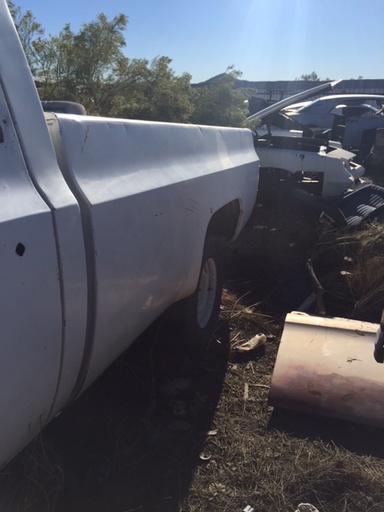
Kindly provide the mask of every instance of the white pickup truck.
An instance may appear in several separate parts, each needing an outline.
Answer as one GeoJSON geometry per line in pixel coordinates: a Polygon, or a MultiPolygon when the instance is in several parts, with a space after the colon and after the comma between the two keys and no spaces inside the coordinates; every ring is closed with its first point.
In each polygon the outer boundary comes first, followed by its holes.
{"type": "Polygon", "coordinates": [[[201,341],[210,334],[218,311],[221,288],[216,255],[220,253],[217,240],[234,240],[246,223],[254,206],[258,186],[259,162],[249,130],[90,117],[83,115],[44,113],[29,69],[5,0],[0,0],[0,347],[0,410],[0,468],[4,465],[34,437],[45,425],[99,376],[149,325],[172,305],[183,300],[189,337],[201,341]]]}

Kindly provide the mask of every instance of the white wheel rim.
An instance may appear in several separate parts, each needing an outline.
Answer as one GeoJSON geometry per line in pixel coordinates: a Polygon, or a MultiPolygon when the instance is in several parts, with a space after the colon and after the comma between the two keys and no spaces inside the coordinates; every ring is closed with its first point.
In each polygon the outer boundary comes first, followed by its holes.
{"type": "Polygon", "coordinates": [[[200,328],[205,328],[209,322],[212,315],[215,302],[217,283],[217,271],[215,261],[213,258],[209,258],[205,263],[200,278],[197,302],[197,320],[200,328]]]}

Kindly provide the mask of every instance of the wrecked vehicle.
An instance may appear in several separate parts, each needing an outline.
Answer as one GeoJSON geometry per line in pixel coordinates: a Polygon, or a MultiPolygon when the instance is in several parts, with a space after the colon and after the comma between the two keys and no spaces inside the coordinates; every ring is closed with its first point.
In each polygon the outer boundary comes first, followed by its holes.
{"type": "Polygon", "coordinates": [[[299,104],[294,104],[284,108],[283,112],[291,119],[312,130],[314,134],[333,141],[339,141],[344,148],[356,153],[359,157],[359,161],[364,162],[370,155],[376,143],[377,130],[384,127],[384,95],[366,94],[338,94],[319,97],[321,98],[299,104]]]}
{"type": "Polygon", "coordinates": [[[1,185],[0,192],[0,278],[0,335],[1,343],[0,376],[2,418],[0,422],[0,467],[4,466],[65,407],[75,399],[153,322],[173,305],[177,304],[177,320],[186,331],[179,342],[198,344],[208,340],[218,317],[221,293],[222,245],[238,236],[251,214],[257,194],[259,162],[250,130],[116,119],[52,112],[44,114],[31,73],[5,0],[0,0],[0,120],[1,185]]]}
{"type": "Polygon", "coordinates": [[[365,171],[363,166],[352,161],[356,154],[315,139],[309,139],[293,137],[272,136],[266,138],[262,137],[256,139],[255,144],[256,150],[260,159],[260,191],[266,182],[268,187],[272,183],[283,187],[287,191],[297,188],[304,189],[313,194],[329,197],[339,196],[355,188],[365,171]]]}
{"type": "Polygon", "coordinates": [[[260,159],[260,196],[271,196],[279,188],[287,192],[296,188],[303,188],[309,192],[326,197],[337,197],[354,188],[365,172],[364,166],[354,161],[356,156],[353,152],[343,149],[339,142],[333,142],[317,136],[311,129],[302,125],[284,112],[284,108],[300,99],[317,94],[321,91],[334,87],[338,82],[330,82],[295,95],[268,107],[247,118],[249,122],[257,119],[260,123],[254,130],[255,147],[260,159]]]}
{"type": "Polygon", "coordinates": [[[384,95],[368,94],[354,94],[337,94],[322,96],[314,100],[290,105],[282,109],[285,113],[305,126],[313,128],[318,128],[323,130],[332,128],[335,115],[355,116],[366,117],[375,116],[381,112],[384,104],[384,95]]]}

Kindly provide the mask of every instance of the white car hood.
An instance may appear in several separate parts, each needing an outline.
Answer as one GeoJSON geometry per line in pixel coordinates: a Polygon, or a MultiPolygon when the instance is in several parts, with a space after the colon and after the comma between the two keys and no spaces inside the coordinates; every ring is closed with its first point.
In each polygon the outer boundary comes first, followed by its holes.
{"type": "Polygon", "coordinates": [[[247,121],[251,121],[255,119],[261,119],[288,106],[315,95],[322,91],[325,92],[325,91],[335,87],[341,80],[329,82],[317,86],[289,97],[278,102],[265,108],[258,112],[253,114],[246,119],[247,121]]]}

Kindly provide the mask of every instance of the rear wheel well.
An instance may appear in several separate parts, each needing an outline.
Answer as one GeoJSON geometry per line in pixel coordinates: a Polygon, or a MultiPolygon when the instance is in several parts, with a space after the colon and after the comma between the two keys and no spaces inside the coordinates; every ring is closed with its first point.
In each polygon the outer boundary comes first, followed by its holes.
{"type": "Polygon", "coordinates": [[[217,210],[214,214],[210,220],[208,227],[206,236],[211,235],[216,235],[224,238],[228,240],[232,239],[235,235],[240,215],[240,205],[238,200],[234,200],[217,210]]]}

